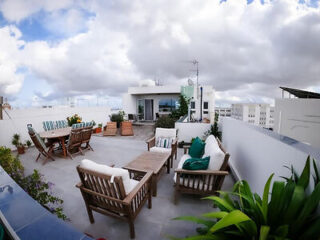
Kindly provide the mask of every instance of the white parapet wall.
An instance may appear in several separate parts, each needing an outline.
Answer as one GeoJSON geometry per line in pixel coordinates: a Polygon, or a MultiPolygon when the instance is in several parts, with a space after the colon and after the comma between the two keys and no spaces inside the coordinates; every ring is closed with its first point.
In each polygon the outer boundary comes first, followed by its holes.
{"type": "Polygon", "coordinates": [[[253,191],[262,194],[264,186],[267,180],[272,173],[275,173],[275,180],[284,180],[279,176],[290,176],[290,171],[283,166],[293,166],[297,171],[300,174],[305,164],[308,155],[316,159],[319,166],[320,158],[320,150],[285,136],[280,135],[274,132],[231,118],[221,118],[222,134],[222,142],[224,147],[230,154],[230,166],[236,178],[247,180],[253,191]]]}
{"type": "Polygon", "coordinates": [[[0,120],[0,146],[5,146],[10,148],[15,149],[11,142],[12,136],[16,133],[20,134],[22,142],[25,142],[26,140],[30,140],[27,130],[27,124],[32,124],[36,131],[40,132],[44,131],[42,123],[43,121],[54,120],[52,121],[61,120],[66,120],[66,118],[71,116],[77,114],[81,117],[83,122],[94,120],[97,125],[101,122],[104,126],[108,120],[109,122],[109,116],[111,112],[110,108],[105,106],[101,107],[64,107],[42,108],[14,109],[5,111],[9,114],[3,113],[4,120],[0,120]]]}
{"type": "Polygon", "coordinates": [[[191,142],[192,138],[199,137],[199,138],[203,138],[206,131],[207,132],[210,128],[211,124],[205,123],[185,122],[176,122],[175,125],[175,127],[178,131],[178,141],[180,142],[182,141],[187,142],[191,142]]]}

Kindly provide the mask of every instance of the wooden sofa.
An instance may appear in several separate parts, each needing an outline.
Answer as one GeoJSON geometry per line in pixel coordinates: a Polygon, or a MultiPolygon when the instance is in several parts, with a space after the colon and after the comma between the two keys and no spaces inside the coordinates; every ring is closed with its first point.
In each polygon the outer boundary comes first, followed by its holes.
{"type": "MultiPolygon", "coordinates": [[[[181,168],[175,170],[176,176],[175,174],[175,178],[174,189],[175,187],[174,196],[174,203],[176,204],[178,201],[179,194],[183,193],[186,194],[197,194],[203,196],[213,195],[217,195],[217,191],[221,189],[225,176],[229,174],[227,170],[228,170],[228,162],[230,155],[225,150],[222,146],[220,140],[216,139],[219,147],[224,154],[224,158],[221,166],[219,170],[209,170],[211,169],[203,170],[185,170],[181,168]]],[[[189,147],[184,147],[185,152],[183,153],[187,154],[189,147]]],[[[210,159],[210,161],[214,161],[216,159],[210,159]]]]}
{"type": "MultiPolygon", "coordinates": [[[[102,214],[117,218],[128,222],[130,230],[130,237],[135,239],[134,221],[146,201],[148,201],[148,208],[152,208],[151,195],[151,182],[152,172],[147,172],[134,188],[128,193],[126,192],[122,176],[115,176],[91,170],[78,164],[77,169],[81,182],[76,185],[80,190],[84,200],[89,218],[90,222],[94,223],[92,211],[96,211],[102,214]]],[[[129,171],[130,178],[133,179],[135,175],[134,173],[129,171]]],[[[97,169],[103,169],[99,163],[100,167],[97,169]]],[[[86,162],[90,160],[82,160],[86,162]]]]}

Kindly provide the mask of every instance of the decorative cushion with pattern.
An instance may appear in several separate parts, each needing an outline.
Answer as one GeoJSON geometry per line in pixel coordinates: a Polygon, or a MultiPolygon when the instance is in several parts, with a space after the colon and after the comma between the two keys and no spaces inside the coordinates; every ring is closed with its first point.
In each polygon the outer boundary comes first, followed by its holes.
{"type": "Polygon", "coordinates": [[[159,137],[156,139],[156,147],[167,148],[171,148],[172,142],[173,142],[173,138],[169,138],[159,137]]]}

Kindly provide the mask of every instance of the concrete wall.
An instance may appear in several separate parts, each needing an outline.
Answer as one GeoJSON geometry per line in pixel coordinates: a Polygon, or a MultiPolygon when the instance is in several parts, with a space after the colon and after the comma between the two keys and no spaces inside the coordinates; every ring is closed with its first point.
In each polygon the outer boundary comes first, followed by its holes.
{"type": "Polygon", "coordinates": [[[306,143],[316,147],[320,148],[320,99],[275,99],[275,118],[274,131],[278,133],[295,139],[306,143]]]}
{"type": "Polygon", "coordinates": [[[222,118],[222,141],[225,148],[230,154],[230,164],[235,176],[239,179],[244,179],[248,181],[253,191],[261,194],[263,191],[264,185],[268,178],[273,173],[275,173],[275,179],[280,180],[280,176],[290,176],[288,169],[284,168],[284,165],[288,166],[293,165],[296,170],[300,173],[304,167],[308,154],[316,158],[319,165],[320,157],[320,150],[311,147],[283,136],[277,134],[271,131],[263,129],[235,119],[229,118],[222,118]]]}
{"type": "Polygon", "coordinates": [[[203,138],[205,132],[209,130],[211,125],[212,124],[202,123],[197,123],[189,122],[191,123],[180,122],[176,122],[175,124],[175,128],[178,129],[178,141],[191,142],[192,138],[199,137],[199,138],[203,138]]]}
{"type": "Polygon", "coordinates": [[[13,134],[17,133],[20,134],[22,141],[30,140],[27,130],[27,124],[32,124],[36,131],[40,132],[45,130],[43,130],[42,122],[48,120],[63,120],[72,115],[77,113],[81,117],[84,122],[94,120],[97,124],[102,123],[104,126],[108,120],[109,122],[109,116],[111,111],[109,107],[103,107],[76,107],[72,108],[68,107],[40,108],[20,109],[6,110],[11,118],[11,119],[4,112],[4,120],[0,120],[0,146],[5,146],[10,148],[15,149],[15,147],[11,145],[11,141],[13,134]]]}

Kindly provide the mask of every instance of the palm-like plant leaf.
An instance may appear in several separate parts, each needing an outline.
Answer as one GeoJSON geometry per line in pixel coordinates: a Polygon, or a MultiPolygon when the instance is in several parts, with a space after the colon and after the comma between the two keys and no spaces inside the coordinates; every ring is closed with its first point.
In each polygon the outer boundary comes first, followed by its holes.
{"type": "Polygon", "coordinates": [[[307,161],[300,177],[297,183],[298,185],[303,187],[305,189],[308,187],[310,178],[310,156],[308,156],[307,161]]]}
{"type": "Polygon", "coordinates": [[[209,231],[212,233],[214,233],[223,228],[225,228],[232,225],[235,225],[242,222],[248,221],[252,221],[247,215],[242,212],[238,210],[234,210],[220,220],[214,225],[211,227],[209,231]]]}

